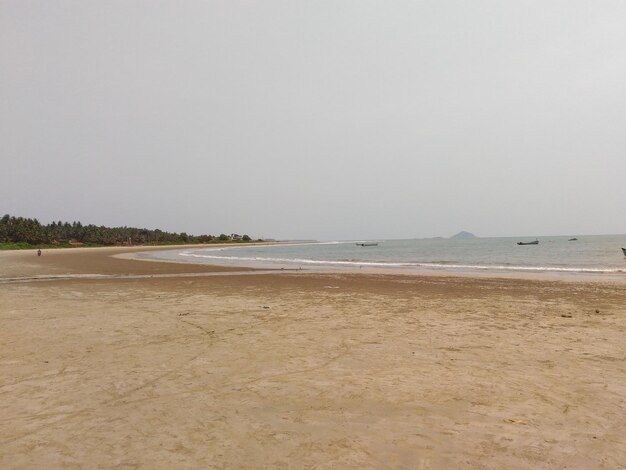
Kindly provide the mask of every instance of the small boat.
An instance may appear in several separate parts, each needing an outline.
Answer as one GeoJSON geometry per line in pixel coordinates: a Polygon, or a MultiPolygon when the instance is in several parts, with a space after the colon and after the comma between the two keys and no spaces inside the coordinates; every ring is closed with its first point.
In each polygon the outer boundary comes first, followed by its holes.
{"type": "Polygon", "coordinates": [[[359,246],[363,247],[374,246],[378,246],[378,242],[356,242],[356,245],[359,246]]]}
{"type": "Polygon", "coordinates": [[[623,251],[625,258],[626,256],[626,248],[623,248],[622,246],[622,251],[623,251]]]}
{"type": "Polygon", "coordinates": [[[567,241],[576,241],[579,239],[575,238],[571,238],[567,241]]]}
{"type": "Polygon", "coordinates": [[[517,245],[538,245],[539,243],[539,241],[537,240],[529,242],[518,242],[517,245]]]}

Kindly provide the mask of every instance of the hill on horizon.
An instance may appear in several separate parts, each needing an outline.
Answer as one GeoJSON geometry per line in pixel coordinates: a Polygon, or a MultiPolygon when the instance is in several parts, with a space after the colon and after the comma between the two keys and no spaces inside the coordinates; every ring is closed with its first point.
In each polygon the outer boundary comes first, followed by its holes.
{"type": "Polygon", "coordinates": [[[469,232],[465,231],[461,231],[449,238],[452,239],[457,240],[466,239],[470,239],[477,238],[475,235],[469,232]]]}

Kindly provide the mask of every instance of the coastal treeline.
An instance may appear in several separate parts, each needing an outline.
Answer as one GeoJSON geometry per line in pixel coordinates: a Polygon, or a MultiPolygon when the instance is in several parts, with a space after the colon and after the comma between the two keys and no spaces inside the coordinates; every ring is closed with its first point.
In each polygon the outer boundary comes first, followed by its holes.
{"type": "Polygon", "coordinates": [[[42,224],[36,219],[11,216],[7,214],[0,219],[0,244],[21,246],[26,245],[36,246],[41,245],[66,246],[77,245],[102,246],[136,244],[182,244],[205,243],[243,242],[252,241],[248,235],[231,234],[210,235],[191,235],[184,232],[178,233],[167,232],[157,229],[152,230],[143,228],[97,226],[92,224],[86,225],[75,221],[71,223],[59,221],[48,224],[42,224]]]}

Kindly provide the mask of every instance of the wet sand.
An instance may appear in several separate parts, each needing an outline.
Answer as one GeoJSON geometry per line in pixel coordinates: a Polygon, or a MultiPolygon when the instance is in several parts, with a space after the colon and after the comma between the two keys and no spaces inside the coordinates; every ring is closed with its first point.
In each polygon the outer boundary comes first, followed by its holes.
{"type": "Polygon", "coordinates": [[[625,468],[626,460],[626,282],[578,282],[547,280],[335,273],[288,273],[219,276],[227,268],[118,259],[110,256],[133,249],[74,249],[46,251],[40,259],[32,252],[0,252],[0,279],[46,275],[150,275],[211,274],[204,277],[75,279],[0,283],[0,468],[482,468],[625,468]]]}

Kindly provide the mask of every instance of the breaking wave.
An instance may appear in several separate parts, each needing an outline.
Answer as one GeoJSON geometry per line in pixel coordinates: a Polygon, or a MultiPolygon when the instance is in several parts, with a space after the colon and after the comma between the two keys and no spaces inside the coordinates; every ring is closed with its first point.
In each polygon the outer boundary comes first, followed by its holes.
{"type": "MultiPolygon", "coordinates": [[[[426,269],[460,271],[468,270],[473,271],[511,271],[534,272],[577,273],[599,274],[606,273],[621,273],[626,270],[614,268],[568,267],[546,266],[529,266],[505,264],[464,264],[445,261],[431,262],[405,262],[383,261],[347,260],[319,260],[304,258],[263,257],[255,256],[234,256],[203,254],[186,251],[178,254],[187,258],[195,258],[207,260],[241,263],[250,263],[251,267],[258,264],[286,265],[290,266],[297,265],[357,268],[365,267],[369,268],[406,269],[426,269]]],[[[229,247],[212,249],[202,251],[221,251],[233,249],[229,247]]]]}

